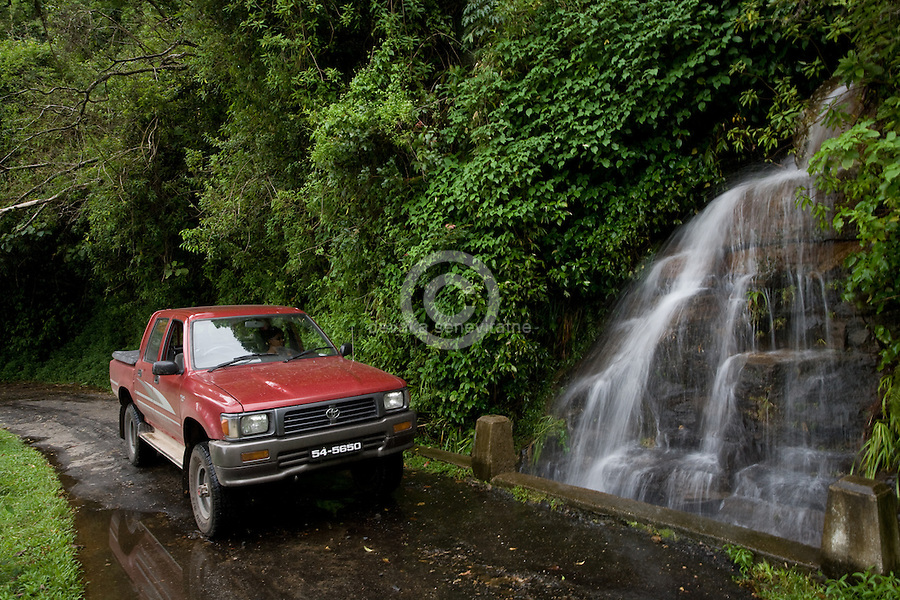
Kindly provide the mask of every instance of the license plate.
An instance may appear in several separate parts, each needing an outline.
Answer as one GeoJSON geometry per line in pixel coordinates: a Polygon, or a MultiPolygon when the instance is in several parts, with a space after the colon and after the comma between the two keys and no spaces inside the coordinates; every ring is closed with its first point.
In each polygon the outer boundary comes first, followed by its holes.
{"type": "Polygon", "coordinates": [[[350,442],[312,449],[310,452],[311,459],[315,460],[320,459],[324,459],[359,452],[362,448],[362,442],[350,442]]]}

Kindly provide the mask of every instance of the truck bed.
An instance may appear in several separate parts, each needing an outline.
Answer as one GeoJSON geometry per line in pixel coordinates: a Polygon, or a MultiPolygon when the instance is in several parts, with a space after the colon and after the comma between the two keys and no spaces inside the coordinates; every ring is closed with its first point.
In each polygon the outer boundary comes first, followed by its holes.
{"type": "Polygon", "coordinates": [[[139,359],[140,355],[140,350],[128,350],[126,351],[114,351],[112,354],[112,358],[121,362],[134,366],[139,359]]]}

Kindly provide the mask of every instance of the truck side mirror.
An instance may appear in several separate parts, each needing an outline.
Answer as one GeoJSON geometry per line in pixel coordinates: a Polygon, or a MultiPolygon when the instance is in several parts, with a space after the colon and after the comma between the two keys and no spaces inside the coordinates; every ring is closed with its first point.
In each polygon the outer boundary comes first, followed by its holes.
{"type": "Polygon", "coordinates": [[[181,373],[181,370],[175,361],[158,361],[153,363],[152,368],[152,374],[159,376],[176,375],[181,373]]]}
{"type": "Polygon", "coordinates": [[[340,346],[339,351],[341,356],[346,357],[353,353],[353,348],[351,343],[344,343],[340,346]]]}

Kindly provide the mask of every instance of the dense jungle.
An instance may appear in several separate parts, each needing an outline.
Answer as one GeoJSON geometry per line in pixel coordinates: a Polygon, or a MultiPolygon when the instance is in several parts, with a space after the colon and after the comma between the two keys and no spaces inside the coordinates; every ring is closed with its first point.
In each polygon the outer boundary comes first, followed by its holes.
{"type": "MultiPolygon", "coordinates": [[[[884,404],[872,426],[865,457],[868,471],[897,468],[900,454],[900,385],[893,387],[900,346],[895,320],[900,286],[900,123],[900,6],[890,0],[723,0],[371,0],[363,3],[322,0],[3,0],[0,10],[0,379],[106,385],[110,352],[137,346],[147,318],[158,307],[226,303],[284,303],[305,308],[338,343],[353,340],[357,358],[407,378],[429,442],[464,451],[476,418],[489,412],[510,415],[522,443],[553,430],[545,408],[569,370],[594,342],[612,301],[665,239],[727,185],[755,166],[788,159],[818,90],[834,79],[860,90],[862,109],[854,115],[831,114],[848,131],[825,145],[810,165],[824,189],[846,198],[832,214],[812,204],[824,222],[857,235],[861,247],[848,261],[845,294],[870,308],[872,332],[881,343],[884,404]],[[499,289],[499,324],[472,346],[447,350],[424,343],[405,326],[399,299],[407,273],[423,258],[440,251],[461,251],[485,263],[499,289]]],[[[447,306],[484,308],[478,283],[440,298],[447,306]]]]}

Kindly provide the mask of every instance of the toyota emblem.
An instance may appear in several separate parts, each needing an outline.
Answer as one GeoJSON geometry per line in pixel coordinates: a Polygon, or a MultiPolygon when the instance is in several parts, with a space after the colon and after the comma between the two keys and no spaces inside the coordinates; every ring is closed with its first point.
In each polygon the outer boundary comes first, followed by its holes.
{"type": "Polygon", "coordinates": [[[336,406],[331,406],[325,411],[325,415],[329,420],[331,424],[334,424],[340,415],[340,411],[336,406]]]}

